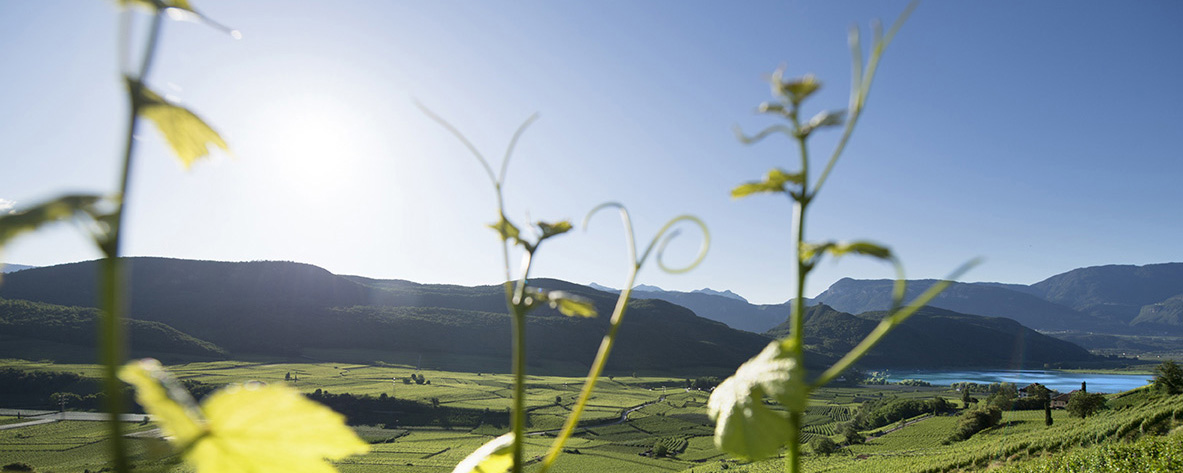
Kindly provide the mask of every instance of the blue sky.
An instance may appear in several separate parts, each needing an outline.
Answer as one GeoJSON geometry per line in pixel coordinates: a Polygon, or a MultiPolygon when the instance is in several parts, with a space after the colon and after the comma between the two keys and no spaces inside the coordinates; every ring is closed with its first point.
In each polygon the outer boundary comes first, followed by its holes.
{"type": "MultiPolygon", "coordinates": [[[[240,41],[198,23],[169,22],[149,83],[190,107],[224,134],[233,151],[184,171],[151,127],[143,127],[129,202],[127,254],[220,260],[291,260],[316,264],[337,273],[472,285],[496,282],[502,273],[497,238],[482,226],[496,219],[493,193],[481,169],[460,144],[416,109],[416,99],[451,121],[496,162],[517,125],[536,111],[541,117],[524,136],[508,172],[507,203],[511,219],[576,220],[602,201],[627,204],[643,241],[674,215],[695,213],[710,225],[714,244],[701,268],[675,277],[648,266],[639,282],[680,290],[729,288],[759,303],[788,300],[793,282],[788,199],[762,196],[732,202],[728,190],[777,166],[793,169],[798,161],[791,142],[774,138],[750,147],[739,144],[730,130],[736,124],[751,133],[773,122],[752,110],[770,97],[764,77],[780,65],[789,76],[813,72],[826,84],[806,110],[844,108],[850,73],[846,28],[878,17],[891,22],[907,3],[892,1],[834,2],[362,2],[194,1],[207,15],[244,32],[240,41]]],[[[919,7],[888,51],[859,130],[810,215],[809,240],[869,238],[894,247],[912,278],[940,277],[969,258],[985,258],[965,279],[1028,283],[1081,266],[1179,261],[1183,164],[1176,142],[1183,127],[1182,4],[1163,1],[1127,3],[928,2],[919,7]]],[[[0,168],[0,207],[21,207],[66,191],[111,192],[114,188],[126,113],[117,54],[119,12],[112,2],[41,1],[0,3],[0,141],[6,145],[0,168]]],[[[538,256],[535,275],[620,286],[626,274],[620,224],[603,214],[589,228],[550,242],[538,256]]],[[[69,224],[18,239],[0,258],[13,263],[47,265],[99,257],[69,224]]],[[[806,291],[815,295],[840,277],[889,278],[890,267],[853,259],[820,265],[806,291]]],[[[671,247],[670,260],[688,259],[699,243],[690,230],[671,247]]],[[[814,155],[826,156],[836,137],[833,131],[813,139],[814,155]]]]}

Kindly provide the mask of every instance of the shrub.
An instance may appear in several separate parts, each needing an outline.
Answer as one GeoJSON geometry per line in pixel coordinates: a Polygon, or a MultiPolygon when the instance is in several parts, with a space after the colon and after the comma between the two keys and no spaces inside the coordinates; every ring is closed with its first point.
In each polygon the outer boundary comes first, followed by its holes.
{"type": "Polygon", "coordinates": [[[837,451],[838,447],[829,437],[821,436],[817,436],[810,441],[810,446],[814,452],[814,453],[819,454],[829,455],[837,451]]]}
{"type": "Polygon", "coordinates": [[[1066,409],[1071,416],[1083,418],[1087,417],[1106,407],[1107,402],[1104,395],[1096,393],[1090,393],[1081,391],[1072,395],[1067,404],[1066,409]]]}
{"type": "Polygon", "coordinates": [[[1002,411],[996,406],[988,405],[984,407],[968,410],[963,413],[959,422],[953,433],[949,437],[948,441],[959,441],[968,439],[977,433],[990,427],[997,425],[1002,417],[1002,411]]]}

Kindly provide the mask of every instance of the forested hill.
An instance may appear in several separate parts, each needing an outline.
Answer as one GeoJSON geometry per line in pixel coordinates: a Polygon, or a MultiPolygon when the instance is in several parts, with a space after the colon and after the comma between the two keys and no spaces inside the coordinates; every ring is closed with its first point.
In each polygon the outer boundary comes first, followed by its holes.
{"type": "MultiPolygon", "coordinates": [[[[1032,285],[989,283],[954,283],[929,305],[968,314],[1010,318],[1036,330],[1084,332],[1112,334],[1154,334],[1183,335],[1183,309],[1178,302],[1183,295],[1183,263],[1166,263],[1142,266],[1118,265],[1081,268],[1057,275],[1032,285]]],[[[838,281],[814,299],[844,312],[857,313],[882,309],[890,305],[893,281],[887,280],[858,280],[846,278],[838,281]]],[[[908,298],[914,297],[934,284],[935,280],[915,280],[908,283],[908,298]]]]}
{"type": "MultiPolygon", "coordinates": [[[[374,353],[432,353],[507,358],[509,353],[509,324],[502,286],[463,287],[339,276],[312,265],[285,262],[230,263],[157,258],[127,258],[132,319],[162,323],[188,335],[217,345],[232,355],[244,353],[300,357],[314,350],[362,350],[374,353]]],[[[656,299],[632,302],[608,368],[693,374],[705,370],[721,372],[732,370],[767,344],[767,338],[698,317],[688,309],[656,299]]],[[[570,365],[589,365],[605,332],[616,296],[562,281],[541,279],[532,281],[537,287],[569,291],[590,298],[603,316],[593,319],[569,318],[545,307],[533,312],[528,323],[528,357],[532,363],[564,362],[570,365]]],[[[0,287],[0,297],[79,307],[95,307],[96,261],[30,269],[7,275],[0,287]]]]}
{"type": "MultiPolygon", "coordinates": [[[[905,323],[898,326],[860,361],[861,365],[874,368],[928,369],[947,368],[1043,368],[1046,364],[1056,366],[1090,361],[1096,359],[1079,346],[1041,334],[1009,319],[969,315],[927,306],[915,314],[905,323]]],[[[823,304],[818,304],[806,310],[806,348],[824,359],[843,356],[876,327],[885,312],[871,312],[855,315],[841,312],[823,304]]],[[[780,337],[789,334],[789,326],[787,322],[767,332],[769,336],[780,337]]]]}
{"type": "MultiPolygon", "coordinates": [[[[1135,321],[1147,306],[1163,303],[1176,296],[1183,296],[1183,263],[1167,263],[1140,266],[1128,265],[1112,265],[1081,268],[1054,276],[1032,285],[1032,289],[1043,298],[1075,309],[1119,322],[1136,325],[1149,320],[1135,321]]],[[[1175,321],[1169,325],[1183,326],[1183,321],[1175,321]]]]}
{"type": "MultiPolygon", "coordinates": [[[[28,301],[0,299],[0,344],[6,345],[0,353],[0,357],[15,357],[21,354],[19,350],[28,348],[27,343],[21,346],[23,341],[39,344],[55,344],[79,347],[93,352],[96,342],[98,310],[93,308],[69,307],[28,301]]],[[[131,319],[125,323],[132,356],[164,356],[175,355],[205,358],[217,358],[225,356],[226,352],[212,343],[194,338],[163,323],[131,319]]]]}

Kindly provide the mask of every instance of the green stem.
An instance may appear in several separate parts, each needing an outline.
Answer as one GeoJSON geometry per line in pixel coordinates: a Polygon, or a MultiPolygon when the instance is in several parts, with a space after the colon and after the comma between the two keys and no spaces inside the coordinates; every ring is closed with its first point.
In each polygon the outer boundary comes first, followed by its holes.
{"type": "Polygon", "coordinates": [[[626,282],[625,288],[620,295],[611,318],[609,331],[603,338],[595,359],[584,384],[578,399],[559,434],[553,443],[543,461],[538,473],[546,473],[556,459],[565,443],[573,433],[595,387],[613,347],[620,326],[638,273],[640,268],[640,264],[634,264],[626,282]]]}
{"type": "MultiPolygon", "coordinates": [[[[805,225],[807,208],[811,199],[809,184],[809,160],[808,149],[805,138],[798,135],[797,140],[802,163],[801,167],[802,181],[800,195],[794,197],[793,217],[794,233],[794,253],[796,257],[796,293],[791,313],[793,342],[791,356],[796,360],[797,366],[804,366],[804,331],[806,278],[810,269],[801,257],[801,249],[805,241],[805,225]]],[[[798,473],[800,469],[800,431],[802,424],[803,406],[790,406],[788,451],[785,468],[787,473],[798,473]]],[[[795,109],[790,116],[795,130],[802,129],[795,109]]]]}
{"type": "MultiPolygon", "coordinates": [[[[526,364],[526,315],[528,311],[523,302],[526,297],[525,292],[533,259],[533,252],[527,251],[523,265],[521,279],[517,281],[516,288],[510,298],[510,307],[513,319],[513,333],[512,340],[513,350],[512,359],[514,378],[513,406],[511,411],[513,439],[512,448],[513,454],[512,473],[521,473],[523,465],[525,428],[526,364]]],[[[508,258],[506,261],[508,269],[508,258]]]]}
{"type": "Polygon", "coordinates": [[[512,473],[520,473],[523,467],[525,424],[525,346],[526,319],[525,311],[515,305],[512,310],[513,314],[513,358],[514,382],[513,405],[512,410],[513,454],[512,473]]]}
{"type": "Polygon", "coordinates": [[[158,11],[154,14],[138,76],[133,80],[129,80],[129,108],[127,132],[117,202],[107,239],[99,244],[105,255],[101,268],[101,305],[104,309],[100,321],[99,359],[103,366],[104,409],[108,414],[107,424],[112,462],[115,472],[128,473],[130,469],[120,416],[124,410],[122,384],[118,377],[118,371],[126,359],[126,348],[123,321],[127,307],[125,296],[123,265],[120,260],[123,224],[135,147],[135,139],[141,102],[143,83],[150,68],[158,41],[163,20],[163,12],[158,11]]]}

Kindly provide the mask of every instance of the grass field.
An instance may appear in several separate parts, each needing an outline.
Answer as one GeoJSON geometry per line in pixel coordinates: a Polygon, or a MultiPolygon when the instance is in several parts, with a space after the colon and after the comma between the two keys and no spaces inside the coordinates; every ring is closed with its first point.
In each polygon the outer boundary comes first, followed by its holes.
{"type": "MultiPolygon", "coordinates": [[[[979,469],[1029,455],[1036,456],[1115,438],[1130,438],[1148,429],[1183,420],[1183,400],[1149,399],[1143,392],[1111,400],[1112,409],[1087,420],[1068,418],[1063,411],[1056,411],[1053,428],[1044,427],[1042,411],[1006,411],[1001,426],[985,431],[964,442],[943,445],[957,421],[956,415],[922,418],[900,429],[896,423],[877,430],[886,433],[827,457],[810,455],[804,462],[808,472],[950,471],[979,469]]],[[[780,460],[746,463],[731,459],[714,449],[713,424],[706,415],[707,392],[684,390],[684,380],[665,377],[618,377],[602,380],[584,418],[590,420],[566,446],[567,453],[558,458],[556,472],[598,472],[727,471],[773,472],[784,469],[780,460]],[[659,459],[646,454],[660,442],[672,455],[659,459]],[[631,410],[625,423],[618,422],[625,410],[631,410]]],[[[510,376],[505,374],[415,370],[413,366],[384,364],[232,362],[226,361],[169,366],[176,377],[214,384],[259,381],[289,384],[301,390],[391,396],[428,403],[434,398],[442,405],[504,411],[510,404],[510,376]],[[412,373],[425,377],[424,384],[407,383],[412,373]]],[[[471,451],[506,430],[505,425],[455,428],[358,426],[355,430],[374,447],[371,453],[339,462],[342,472],[447,472],[471,451]]],[[[103,441],[101,422],[67,421],[0,431],[0,465],[16,462],[28,463],[42,472],[76,472],[102,469],[103,441]]],[[[885,396],[926,399],[939,395],[951,400],[960,397],[946,387],[873,386],[824,388],[816,392],[807,410],[803,441],[824,435],[838,441],[837,423],[850,420],[859,403],[885,396]]],[[[529,437],[526,458],[541,456],[554,438],[548,430],[560,428],[574,401],[583,379],[575,377],[531,376],[528,380],[529,437]]],[[[173,460],[159,458],[150,439],[131,440],[133,458],[143,466],[159,466],[164,470],[183,471],[173,460]]],[[[65,365],[24,361],[1,363],[19,368],[66,371],[97,377],[97,368],[89,365],[65,365]]],[[[128,424],[133,432],[151,428],[128,424]]],[[[0,425],[15,420],[0,416],[0,425]]]]}

